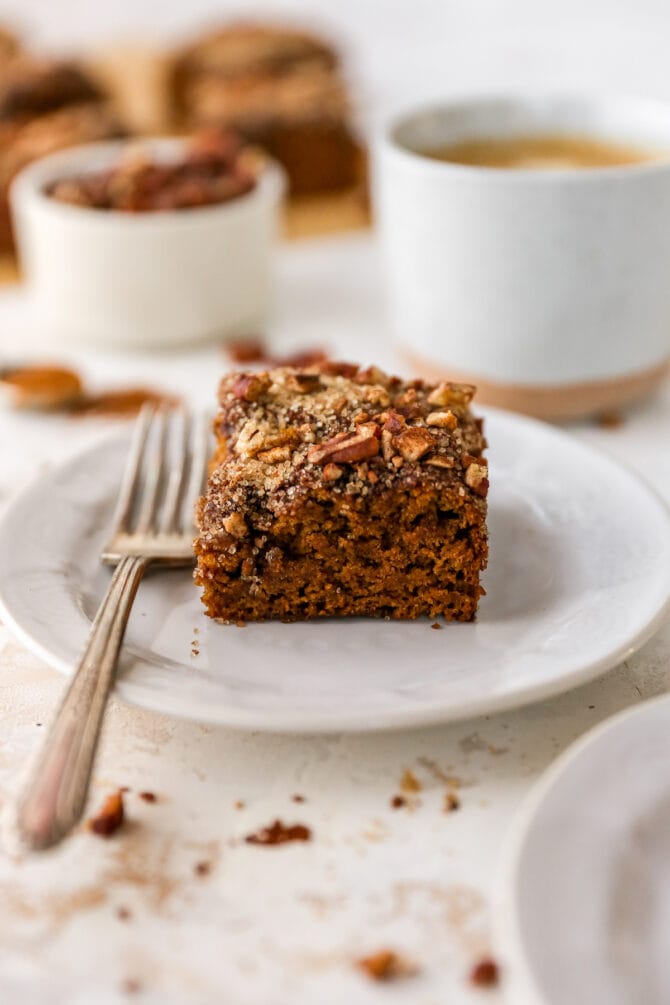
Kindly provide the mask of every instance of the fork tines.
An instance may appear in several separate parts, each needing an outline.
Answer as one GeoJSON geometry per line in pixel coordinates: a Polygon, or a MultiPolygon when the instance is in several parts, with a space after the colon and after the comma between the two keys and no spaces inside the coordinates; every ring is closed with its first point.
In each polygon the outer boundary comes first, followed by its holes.
{"type": "Polygon", "coordinates": [[[167,560],[172,556],[157,554],[157,546],[167,548],[170,541],[178,551],[174,558],[182,557],[186,543],[190,549],[194,531],[194,511],[196,502],[204,488],[207,470],[210,418],[205,414],[194,415],[183,407],[157,407],[149,403],[142,408],[135,425],[113,520],[112,539],[102,558],[112,563],[124,555],[146,555],[167,560]]]}

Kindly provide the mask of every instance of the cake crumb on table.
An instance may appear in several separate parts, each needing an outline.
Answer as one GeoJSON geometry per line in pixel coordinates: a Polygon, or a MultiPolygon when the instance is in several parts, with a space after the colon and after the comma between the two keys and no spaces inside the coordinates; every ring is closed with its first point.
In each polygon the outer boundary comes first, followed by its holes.
{"type": "Polygon", "coordinates": [[[454,792],[446,792],[444,800],[444,812],[448,813],[453,812],[459,809],[461,805],[459,797],[454,792]]]}
{"type": "Polygon", "coordinates": [[[393,950],[383,949],[375,953],[357,960],[355,966],[373,980],[383,982],[413,976],[418,973],[418,966],[413,962],[393,950]]]}
{"type": "Polygon", "coordinates": [[[416,793],[422,791],[422,786],[420,781],[410,769],[405,769],[401,777],[399,785],[402,792],[407,793],[416,793]]]}
{"type": "Polygon", "coordinates": [[[304,824],[284,825],[280,819],[276,819],[272,824],[244,837],[246,844],[272,846],[292,842],[305,842],[311,840],[311,830],[304,824]]]}
{"type": "Polygon", "coordinates": [[[470,983],[474,986],[482,988],[491,988],[498,985],[500,977],[498,964],[493,958],[483,958],[474,965],[471,970],[469,976],[470,983]]]}
{"type": "Polygon", "coordinates": [[[122,827],[125,818],[123,797],[123,793],[119,790],[108,795],[97,815],[89,819],[88,827],[91,832],[99,836],[107,838],[111,836],[122,827]]]}

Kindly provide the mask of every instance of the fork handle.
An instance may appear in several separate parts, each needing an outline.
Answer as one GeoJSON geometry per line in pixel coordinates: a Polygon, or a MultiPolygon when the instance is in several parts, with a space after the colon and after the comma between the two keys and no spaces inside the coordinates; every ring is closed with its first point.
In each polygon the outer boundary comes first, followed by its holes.
{"type": "Polygon", "coordinates": [[[106,594],[98,610],[85,648],[50,727],[18,806],[16,822],[19,838],[24,846],[32,850],[43,850],[60,842],[80,820],[86,799],[101,726],[127,622],[138,587],[149,562],[147,558],[123,558],[116,567],[106,594]]]}

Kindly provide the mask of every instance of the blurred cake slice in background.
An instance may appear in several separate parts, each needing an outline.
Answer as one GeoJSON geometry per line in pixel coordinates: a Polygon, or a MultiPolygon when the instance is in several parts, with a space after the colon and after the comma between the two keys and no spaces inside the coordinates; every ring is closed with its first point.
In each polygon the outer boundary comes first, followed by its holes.
{"type": "Polygon", "coordinates": [[[8,28],[4,25],[0,25],[0,66],[16,54],[19,48],[19,44],[17,36],[8,28]]]}
{"type": "Polygon", "coordinates": [[[362,153],[351,124],[352,115],[348,93],[338,67],[339,59],[335,50],[318,37],[289,28],[254,24],[236,24],[211,32],[180,51],[175,60],[172,77],[172,97],[175,126],[186,131],[204,126],[222,126],[235,130],[247,140],[261,146],[285,167],[292,194],[320,193],[348,188],[362,179],[362,153]]]}
{"type": "Polygon", "coordinates": [[[68,105],[100,101],[103,96],[98,87],[84,70],[76,62],[36,58],[31,55],[18,54],[0,66],[0,121],[23,120],[53,111],[68,105]]]}
{"type": "Polygon", "coordinates": [[[64,148],[121,136],[124,132],[108,106],[106,94],[84,67],[77,62],[44,58],[18,51],[4,60],[0,57],[0,253],[10,252],[13,248],[8,198],[9,187],[15,175],[25,166],[37,158],[64,148]]]}

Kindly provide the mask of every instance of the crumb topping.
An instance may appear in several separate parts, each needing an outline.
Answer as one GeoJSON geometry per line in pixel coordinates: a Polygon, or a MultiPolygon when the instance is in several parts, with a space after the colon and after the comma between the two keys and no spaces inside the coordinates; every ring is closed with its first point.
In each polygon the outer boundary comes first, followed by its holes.
{"type": "Polygon", "coordinates": [[[453,485],[461,496],[469,495],[484,502],[488,487],[487,461],[481,455],[486,445],[480,420],[472,416],[469,407],[475,387],[447,382],[435,386],[419,380],[406,382],[375,367],[363,369],[348,363],[322,362],[306,368],[280,367],[263,372],[238,372],[225,375],[219,390],[220,409],[214,427],[220,444],[206,499],[201,506],[200,521],[202,535],[228,533],[232,546],[247,535],[249,513],[255,528],[262,528],[263,513],[269,522],[307,492],[325,491],[339,497],[365,496],[401,484],[410,487],[428,482],[453,485]]]}

